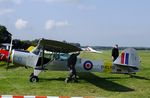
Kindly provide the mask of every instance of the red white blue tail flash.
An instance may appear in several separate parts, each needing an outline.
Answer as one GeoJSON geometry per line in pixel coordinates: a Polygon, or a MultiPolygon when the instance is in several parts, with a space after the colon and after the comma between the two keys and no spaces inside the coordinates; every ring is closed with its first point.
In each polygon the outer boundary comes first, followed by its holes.
{"type": "Polygon", "coordinates": [[[128,66],[129,62],[129,53],[124,53],[124,51],[121,55],[121,64],[127,64],[128,66]]]}
{"type": "Polygon", "coordinates": [[[133,66],[139,67],[140,65],[140,60],[138,55],[135,49],[131,48],[128,48],[124,50],[123,51],[121,54],[113,63],[114,64],[120,65],[133,66]]]}

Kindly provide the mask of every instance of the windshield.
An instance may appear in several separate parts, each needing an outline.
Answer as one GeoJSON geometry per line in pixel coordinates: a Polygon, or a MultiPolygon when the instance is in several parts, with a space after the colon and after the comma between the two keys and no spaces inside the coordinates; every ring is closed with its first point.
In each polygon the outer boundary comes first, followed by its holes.
{"type": "Polygon", "coordinates": [[[33,53],[37,55],[39,55],[40,51],[40,49],[36,47],[32,52],[33,53]]]}

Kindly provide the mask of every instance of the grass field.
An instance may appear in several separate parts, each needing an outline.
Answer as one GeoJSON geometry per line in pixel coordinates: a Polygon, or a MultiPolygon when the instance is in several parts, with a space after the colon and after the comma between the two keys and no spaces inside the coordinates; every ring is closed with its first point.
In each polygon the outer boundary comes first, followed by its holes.
{"type": "MultiPolygon", "coordinates": [[[[39,75],[40,81],[37,83],[30,83],[29,80],[29,76],[33,70],[32,68],[26,69],[23,67],[12,67],[7,70],[6,69],[6,64],[2,62],[0,64],[0,95],[35,95],[56,96],[94,96],[110,98],[150,98],[150,51],[138,51],[139,54],[141,58],[141,71],[137,73],[135,77],[131,78],[127,75],[118,74],[104,73],[80,73],[78,74],[80,78],[78,83],[67,83],[69,84],[64,83],[64,81],[69,72],[65,72],[57,71],[59,72],[53,71],[48,71],[44,72],[39,75]]],[[[103,54],[81,54],[82,57],[89,57],[93,59],[99,59],[99,58],[105,61],[111,61],[110,51],[103,51],[103,54]]]]}

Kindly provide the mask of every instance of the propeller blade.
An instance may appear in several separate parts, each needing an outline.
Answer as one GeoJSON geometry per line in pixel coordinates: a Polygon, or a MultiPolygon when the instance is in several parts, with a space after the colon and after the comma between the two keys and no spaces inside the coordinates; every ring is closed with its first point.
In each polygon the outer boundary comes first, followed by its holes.
{"type": "Polygon", "coordinates": [[[12,49],[13,37],[11,35],[11,39],[9,51],[7,59],[7,69],[8,69],[10,61],[10,57],[12,49]]]}

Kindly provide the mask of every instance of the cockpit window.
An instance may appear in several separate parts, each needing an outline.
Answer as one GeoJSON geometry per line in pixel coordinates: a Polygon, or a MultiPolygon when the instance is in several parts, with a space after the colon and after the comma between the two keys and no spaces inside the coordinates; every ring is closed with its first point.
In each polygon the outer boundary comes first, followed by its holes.
{"type": "Polygon", "coordinates": [[[68,59],[70,55],[66,53],[60,53],[60,58],[58,58],[62,61],[67,61],[67,59],[68,59]]]}
{"type": "Polygon", "coordinates": [[[35,48],[35,51],[34,49],[32,53],[37,54],[35,55],[39,55],[40,51],[40,49],[39,48],[35,48]]]}

